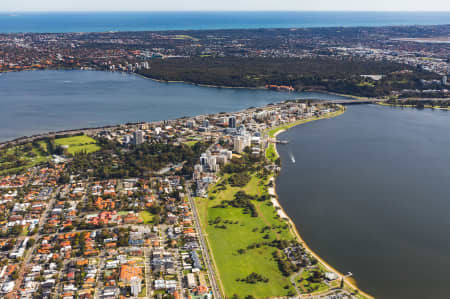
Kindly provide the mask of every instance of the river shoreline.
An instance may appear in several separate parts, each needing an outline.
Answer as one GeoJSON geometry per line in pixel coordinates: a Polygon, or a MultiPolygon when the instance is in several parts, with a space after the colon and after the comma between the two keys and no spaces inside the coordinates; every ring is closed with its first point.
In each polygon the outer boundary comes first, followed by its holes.
{"type": "MultiPolygon", "coordinates": [[[[73,126],[73,128],[61,129],[56,128],[53,130],[44,130],[41,132],[27,134],[24,132],[15,136],[1,140],[0,141],[0,148],[5,146],[21,144],[41,138],[50,137],[61,134],[76,134],[82,132],[88,134],[91,132],[95,133],[98,130],[113,128],[125,123],[132,124],[140,124],[148,121],[132,121],[119,122],[113,121],[103,124],[83,127],[73,126]]],[[[105,70],[92,69],[88,70],[87,69],[65,68],[50,68],[48,69],[34,69],[16,70],[5,72],[0,70],[0,78],[4,73],[5,77],[9,74],[22,72],[27,73],[42,72],[51,71],[56,72],[60,71],[64,72],[77,71],[85,71],[111,73],[121,73],[129,75],[134,75],[143,79],[148,79],[160,83],[177,83],[186,84],[192,86],[205,87],[222,89],[259,90],[269,91],[270,90],[262,87],[257,88],[237,87],[227,87],[207,85],[201,85],[185,82],[167,82],[154,79],[136,73],[118,72],[120,71],[113,72],[105,70]]],[[[272,104],[288,100],[288,92],[284,97],[284,91],[279,91],[281,100],[273,100],[272,104]]],[[[250,102],[248,107],[239,109],[237,110],[246,109],[253,106],[250,102]]],[[[232,109],[228,109],[227,112],[236,111],[232,109]]],[[[315,99],[310,98],[304,100],[309,100],[314,101],[315,99]]],[[[308,98],[308,95],[304,96],[308,98]]],[[[320,102],[320,99],[316,100],[320,102]]]]}
{"type": "MultiPolygon", "coordinates": [[[[366,293],[358,288],[354,279],[348,278],[343,274],[328,263],[316,253],[308,245],[301,236],[298,229],[296,225],[280,203],[278,199],[278,195],[276,191],[276,179],[275,174],[271,179],[273,183],[274,196],[274,200],[273,204],[281,210],[280,216],[283,215],[288,223],[292,232],[297,239],[304,247],[307,252],[316,259],[317,259],[320,264],[325,267],[328,271],[336,273],[339,277],[339,280],[343,278],[346,285],[353,291],[357,291],[358,293],[366,298],[374,298],[374,297],[366,293]]],[[[286,129],[282,129],[278,131],[272,136],[275,138],[280,134],[288,130],[286,129]]],[[[276,158],[280,157],[277,148],[277,144],[275,143],[275,148],[276,158]]],[[[340,113],[331,117],[337,117],[341,115],[346,111],[343,108],[340,113]]],[[[305,123],[299,123],[291,127],[295,127],[305,123]]],[[[312,119],[311,121],[323,119],[322,117],[317,119],[312,119]]]]}
{"type": "MultiPolygon", "coordinates": [[[[161,83],[179,83],[202,87],[224,89],[237,89],[260,90],[270,90],[280,92],[288,93],[288,91],[272,89],[262,86],[251,87],[249,86],[231,86],[223,85],[203,84],[186,81],[171,81],[153,78],[149,76],[135,72],[114,71],[98,69],[94,68],[90,69],[76,68],[66,68],[63,67],[59,68],[35,68],[15,70],[0,70],[0,74],[5,73],[3,74],[11,73],[29,71],[60,71],[83,70],[93,71],[110,72],[115,72],[127,74],[136,76],[141,78],[150,80],[161,83]]],[[[301,91],[293,91],[298,93],[301,92],[311,92],[342,97],[344,98],[359,99],[369,99],[371,98],[359,96],[346,94],[342,94],[334,92],[318,89],[306,89],[301,91]]]]}
{"type": "Polygon", "coordinates": [[[446,111],[450,110],[450,107],[444,108],[446,107],[435,107],[430,105],[426,105],[422,108],[418,108],[417,106],[413,105],[408,105],[394,104],[379,102],[380,103],[375,103],[382,106],[393,107],[406,108],[425,109],[443,110],[446,111]]]}
{"type": "MultiPolygon", "coordinates": [[[[210,88],[225,89],[238,89],[259,90],[272,90],[263,86],[257,87],[246,87],[242,86],[238,87],[228,86],[214,85],[204,84],[200,84],[187,81],[169,81],[165,80],[157,79],[137,73],[130,73],[128,74],[133,74],[141,78],[154,81],[160,83],[168,83],[166,84],[172,83],[187,84],[195,86],[210,88]]],[[[280,91],[278,92],[282,92],[284,91],[280,91]]],[[[278,90],[273,90],[276,91],[278,90]]]]}

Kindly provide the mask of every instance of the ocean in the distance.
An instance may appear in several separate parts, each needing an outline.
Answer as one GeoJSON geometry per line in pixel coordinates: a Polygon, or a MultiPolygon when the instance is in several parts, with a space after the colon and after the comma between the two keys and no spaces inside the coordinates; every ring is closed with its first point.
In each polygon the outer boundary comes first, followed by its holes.
{"type": "Polygon", "coordinates": [[[322,27],[381,26],[408,25],[434,25],[450,23],[450,12],[87,12],[65,13],[61,12],[55,13],[0,13],[0,33],[36,32],[43,33],[66,32],[95,32],[118,31],[145,31],[178,30],[231,29],[280,28],[322,27]]]}

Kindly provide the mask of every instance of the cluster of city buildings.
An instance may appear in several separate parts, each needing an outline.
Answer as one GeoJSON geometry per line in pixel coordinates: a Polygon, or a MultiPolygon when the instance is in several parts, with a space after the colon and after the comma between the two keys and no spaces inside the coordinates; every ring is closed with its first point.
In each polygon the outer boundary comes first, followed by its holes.
{"type": "Polygon", "coordinates": [[[338,106],[328,107],[317,105],[308,105],[307,103],[289,102],[275,105],[269,105],[263,108],[248,109],[241,112],[211,116],[207,120],[209,125],[208,127],[211,132],[220,132],[220,134],[214,143],[209,147],[207,151],[201,154],[199,164],[195,165],[193,177],[196,183],[196,195],[202,197],[206,197],[208,188],[211,183],[215,183],[217,179],[217,174],[223,166],[235,156],[239,156],[245,151],[253,155],[264,155],[266,149],[269,144],[276,142],[276,139],[270,137],[268,133],[269,129],[296,121],[326,114],[338,110],[338,106]]]}

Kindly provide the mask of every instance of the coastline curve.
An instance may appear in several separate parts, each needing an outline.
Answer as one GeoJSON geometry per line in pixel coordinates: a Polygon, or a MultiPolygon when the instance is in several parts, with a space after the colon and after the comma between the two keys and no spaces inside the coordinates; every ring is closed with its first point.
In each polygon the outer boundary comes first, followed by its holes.
{"type": "MultiPolygon", "coordinates": [[[[276,191],[276,184],[274,179],[275,200],[277,205],[285,216],[290,228],[292,232],[308,253],[312,256],[322,265],[328,270],[335,273],[339,276],[338,280],[344,279],[344,289],[346,284],[350,290],[362,295],[365,298],[371,299],[375,298],[375,297],[361,290],[357,285],[355,280],[348,277],[336,269],[328,263],[321,257],[305,242],[300,233],[296,225],[280,203],[279,204],[278,195],[276,191]]],[[[286,131],[290,128],[309,122],[317,120],[324,119],[325,117],[309,119],[307,121],[299,122],[295,122],[279,129],[272,136],[275,138],[280,134],[286,131]]],[[[337,117],[341,115],[345,112],[346,108],[342,106],[339,112],[332,115],[326,115],[326,118],[331,118],[337,117]]],[[[278,152],[276,142],[274,148],[276,158],[280,157],[278,152]]]]}

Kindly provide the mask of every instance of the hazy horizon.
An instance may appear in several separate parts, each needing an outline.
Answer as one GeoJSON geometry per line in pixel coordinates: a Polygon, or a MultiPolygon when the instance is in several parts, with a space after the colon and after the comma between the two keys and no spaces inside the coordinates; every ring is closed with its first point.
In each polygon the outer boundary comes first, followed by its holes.
{"type": "Polygon", "coordinates": [[[447,10],[366,10],[363,9],[359,10],[340,9],[330,10],[315,9],[299,10],[272,9],[260,10],[192,10],[125,10],[127,9],[119,10],[0,10],[0,14],[9,13],[109,13],[114,12],[121,13],[119,12],[130,13],[128,12],[137,13],[151,13],[155,12],[168,13],[176,13],[189,12],[206,13],[211,12],[215,13],[222,12],[244,12],[248,13],[255,12],[354,12],[393,13],[422,13],[420,12],[429,13],[446,13],[450,12],[450,8],[447,10]]]}
{"type": "Polygon", "coordinates": [[[138,11],[155,12],[182,12],[186,11],[195,12],[242,11],[246,12],[253,11],[354,11],[373,11],[386,12],[390,11],[399,12],[441,12],[450,11],[450,1],[438,0],[430,0],[425,2],[418,0],[383,0],[366,2],[358,0],[342,0],[338,2],[331,0],[325,0],[309,2],[305,2],[296,0],[282,0],[278,1],[266,0],[236,0],[220,1],[214,0],[206,2],[201,0],[192,0],[188,2],[181,0],[174,0],[161,2],[157,2],[144,0],[130,0],[126,1],[116,0],[80,0],[76,1],[66,0],[17,0],[0,4],[0,12],[103,12],[134,12],[138,11]]]}

